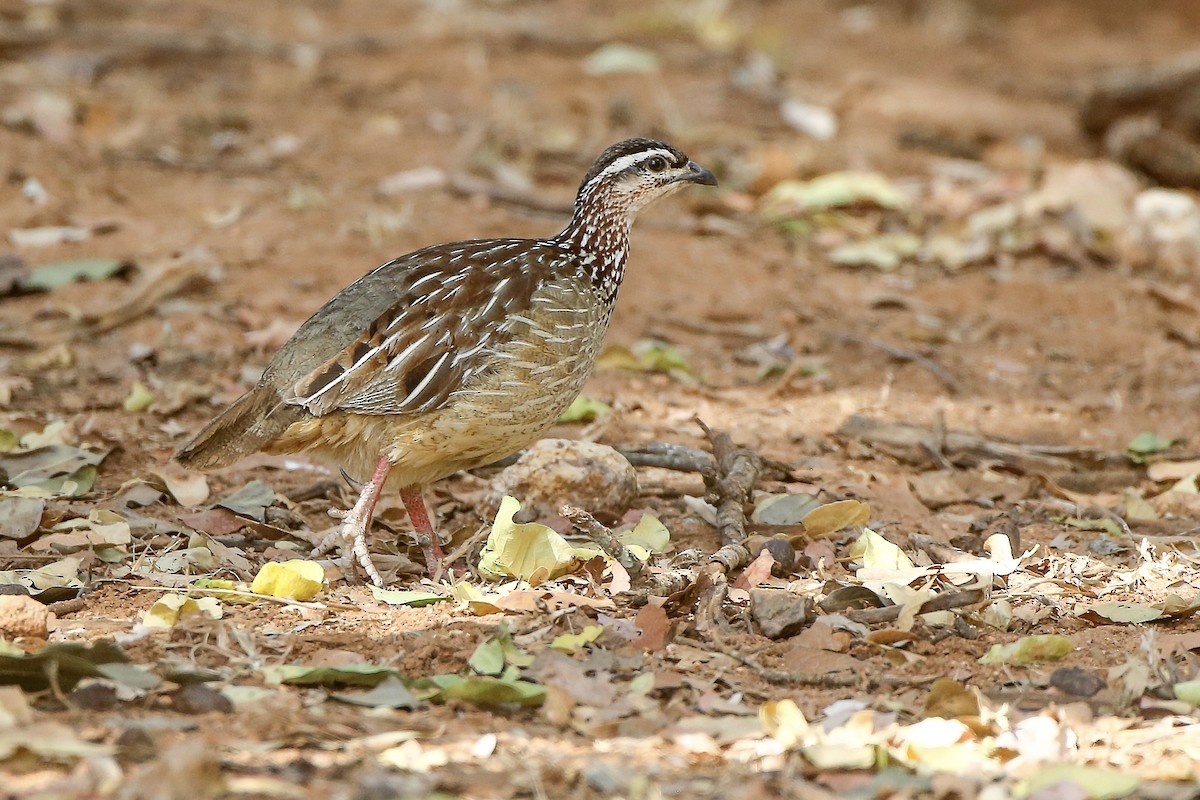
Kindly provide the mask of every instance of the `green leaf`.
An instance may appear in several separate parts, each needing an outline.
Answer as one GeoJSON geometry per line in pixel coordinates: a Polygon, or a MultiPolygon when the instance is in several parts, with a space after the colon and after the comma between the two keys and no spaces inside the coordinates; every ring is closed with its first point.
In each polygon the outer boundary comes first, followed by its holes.
{"type": "Polygon", "coordinates": [[[159,685],[163,679],[159,676],[145,667],[121,662],[111,662],[98,665],[97,669],[104,677],[130,687],[141,690],[149,690],[159,685]]]}
{"type": "Polygon", "coordinates": [[[376,708],[409,709],[415,709],[421,705],[421,701],[415,696],[401,680],[393,676],[388,676],[374,688],[362,693],[332,693],[331,698],[345,703],[376,708]]]}
{"type": "Polygon", "coordinates": [[[97,472],[96,467],[105,457],[106,453],[94,453],[65,444],[53,444],[20,452],[0,453],[0,472],[8,475],[7,483],[15,488],[29,488],[43,491],[45,496],[81,497],[91,492],[95,483],[97,472]]]}
{"type": "Polygon", "coordinates": [[[513,641],[507,625],[503,623],[497,633],[479,645],[468,661],[468,667],[477,674],[499,676],[509,667],[522,667],[530,665],[534,658],[520,649],[513,641]]]}
{"type": "Polygon", "coordinates": [[[384,589],[371,585],[370,589],[375,599],[393,606],[401,606],[418,607],[451,600],[451,597],[428,592],[416,591],[404,591],[384,589]]]}
{"type": "Polygon", "coordinates": [[[1094,519],[1077,517],[1067,517],[1062,519],[1063,523],[1069,526],[1082,530],[1104,532],[1114,537],[1118,537],[1122,535],[1122,531],[1115,521],[1111,519],[1103,517],[1094,519]]]}
{"type": "Polygon", "coordinates": [[[1200,680],[1177,682],[1173,687],[1173,691],[1177,699],[1195,706],[1200,706],[1200,680]]]}
{"type": "Polygon", "coordinates": [[[775,185],[761,200],[762,213],[771,218],[810,214],[836,208],[870,205],[888,209],[903,209],[911,203],[909,197],[880,173],[846,171],[829,173],[809,181],[785,180],[775,185]]]}
{"type": "Polygon", "coordinates": [[[21,289],[27,291],[50,291],[79,280],[102,280],[113,276],[130,266],[129,262],[106,258],[86,258],[61,261],[33,269],[19,284],[21,289]]]}
{"type": "Polygon", "coordinates": [[[1123,623],[1143,623],[1163,618],[1164,615],[1162,609],[1129,602],[1107,602],[1091,605],[1081,615],[1087,617],[1097,617],[1104,621],[1123,623]]]}
{"type": "Polygon", "coordinates": [[[695,381],[696,375],[689,367],[681,350],[659,339],[648,338],[636,340],[630,348],[618,346],[609,346],[597,359],[596,366],[601,369],[625,369],[638,371],[666,373],[679,380],[695,381]]]}
{"type": "MultiPolygon", "coordinates": [[[[1131,794],[1139,787],[1140,779],[1130,772],[1076,764],[1049,764],[1038,767],[1018,788],[1017,796],[1023,797],[1063,783],[1073,784],[1081,789],[1089,800],[1116,800],[1131,794]]],[[[1075,796],[1067,792],[1052,792],[1049,796],[1075,796]]]]}
{"type": "Polygon", "coordinates": [[[1075,648],[1070,640],[1060,635],[1047,634],[1023,637],[1012,643],[1005,645],[996,644],[983,656],[977,661],[981,664],[1000,664],[1023,665],[1034,663],[1059,660],[1075,648]]]}
{"type": "Polygon", "coordinates": [[[80,679],[87,677],[106,677],[99,667],[104,664],[125,663],[128,659],[119,646],[109,640],[98,640],[88,645],[73,643],[50,643],[34,654],[13,654],[0,649],[0,685],[16,684],[26,691],[40,691],[50,687],[49,675],[54,672],[59,688],[70,691],[80,679]]]}
{"type": "Polygon", "coordinates": [[[468,667],[474,672],[480,675],[498,676],[504,671],[505,661],[503,647],[499,640],[492,638],[479,645],[468,660],[468,667]]]}
{"type": "Polygon", "coordinates": [[[228,509],[239,515],[253,519],[260,522],[265,522],[265,510],[274,502],[275,494],[269,485],[257,479],[249,482],[233,493],[218,501],[213,505],[228,509]]]}
{"type": "Polygon", "coordinates": [[[580,394],[563,413],[558,420],[559,423],[591,422],[597,418],[611,412],[611,407],[602,401],[580,394]]]}
{"type": "Polygon", "coordinates": [[[389,677],[403,678],[395,668],[370,664],[350,664],[335,667],[329,666],[282,665],[269,666],[260,668],[260,672],[268,683],[283,683],[297,685],[337,685],[341,684],[374,687],[389,677]]]}
{"type": "Polygon", "coordinates": [[[1178,440],[1163,438],[1151,432],[1142,432],[1133,438],[1128,444],[1126,449],[1130,459],[1136,463],[1144,463],[1147,456],[1164,451],[1171,447],[1178,440]]]}
{"type": "Polygon", "coordinates": [[[782,494],[766,495],[757,500],[751,517],[753,522],[774,525],[792,525],[800,523],[809,513],[821,505],[818,497],[807,493],[795,493],[793,494],[782,494]]]}

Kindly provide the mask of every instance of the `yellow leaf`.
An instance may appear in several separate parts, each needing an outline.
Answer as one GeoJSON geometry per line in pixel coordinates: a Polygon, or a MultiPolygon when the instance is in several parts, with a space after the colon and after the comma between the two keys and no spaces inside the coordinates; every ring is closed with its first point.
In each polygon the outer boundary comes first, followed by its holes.
{"type": "Polygon", "coordinates": [[[985,655],[978,659],[979,664],[1005,664],[1022,665],[1039,662],[1058,660],[1073,650],[1073,644],[1064,636],[1052,634],[1024,636],[1008,645],[994,644],[985,655]]]}
{"type": "Polygon", "coordinates": [[[180,594],[168,594],[157,600],[143,615],[142,623],[145,627],[170,629],[184,616],[191,614],[203,614],[212,619],[220,619],[223,615],[223,609],[219,601],[212,597],[193,598],[180,594]]]}
{"type": "Polygon", "coordinates": [[[250,590],[245,583],[226,579],[217,579],[201,578],[193,582],[192,586],[198,589],[220,590],[219,598],[229,603],[240,604],[251,604],[258,601],[249,594],[250,590]]]}
{"type": "Polygon", "coordinates": [[[870,516],[870,508],[868,504],[855,500],[843,500],[822,505],[810,511],[801,521],[810,537],[817,538],[830,535],[851,526],[863,526],[868,523],[870,516]]]}
{"type": "Polygon", "coordinates": [[[633,529],[618,536],[619,540],[626,546],[637,546],[647,551],[660,553],[666,550],[670,542],[670,533],[666,526],[655,516],[650,514],[644,514],[641,519],[633,529]]]}
{"type": "Polygon", "coordinates": [[[587,625],[579,633],[571,634],[564,634],[557,637],[550,643],[550,647],[566,654],[573,654],[585,645],[596,641],[604,632],[604,625],[587,625]]]}
{"type": "Polygon", "coordinates": [[[872,570],[876,569],[889,570],[907,570],[912,569],[914,565],[901,549],[870,529],[865,529],[862,534],[849,549],[851,557],[862,562],[865,569],[872,570]]]}
{"type": "Polygon", "coordinates": [[[786,749],[791,749],[812,739],[812,731],[803,713],[791,699],[778,701],[770,701],[763,704],[760,709],[760,720],[767,733],[775,739],[786,749]]]}
{"type": "Polygon", "coordinates": [[[139,381],[135,381],[129,394],[123,404],[126,411],[133,413],[139,413],[145,411],[151,406],[155,399],[153,394],[149,388],[139,381]]]}
{"type": "Polygon", "coordinates": [[[521,506],[515,498],[504,496],[490,534],[480,556],[479,572],[491,580],[503,580],[507,578],[518,578],[533,585],[565,575],[575,570],[580,563],[568,542],[550,527],[536,523],[517,524],[512,520],[521,506]]]}
{"type": "Polygon", "coordinates": [[[318,562],[294,559],[284,562],[269,562],[263,566],[252,583],[251,591],[284,599],[309,600],[316,596],[322,589],[324,578],[324,569],[318,562]]]}

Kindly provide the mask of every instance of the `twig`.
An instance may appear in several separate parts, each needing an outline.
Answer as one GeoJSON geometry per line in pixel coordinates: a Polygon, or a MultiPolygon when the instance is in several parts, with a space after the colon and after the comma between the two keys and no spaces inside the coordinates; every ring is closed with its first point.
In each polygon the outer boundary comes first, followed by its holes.
{"type": "Polygon", "coordinates": [[[744,505],[753,489],[763,465],[762,459],[752,450],[735,445],[728,434],[711,429],[698,417],[696,421],[710,440],[717,465],[717,474],[711,479],[705,479],[711,494],[715,495],[717,509],[716,520],[722,539],[722,545],[742,544],[746,538],[744,505]]]}
{"type": "Polygon", "coordinates": [[[328,609],[354,611],[360,610],[360,606],[330,602],[307,602],[255,593],[245,590],[225,589],[191,586],[182,587],[150,586],[130,584],[127,587],[134,590],[185,593],[199,593],[219,595],[229,595],[264,600],[284,605],[320,610],[328,609]]]}
{"type": "Polygon", "coordinates": [[[872,337],[863,337],[851,334],[840,334],[835,337],[837,341],[859,345],[877,349],[900,361],[913,363],[927,370],[940,380],[951,394],[961,394],[961,383],[943,367],[931,359],[914,351],[902,348],[872,337]]]}
{"type": "Polygon", "coordinates": [[[647,443],[635,448],[618,450],[633,466],[654,467],[677,471],[695,472],[705,476],[715,476],[717,469],[716,461],[712,455],[702,450],[681,445],[656,441],[647,443]]]}
{"type": "Polygon", "coordinates": [[[46,608],[57,616],[61,616],[83,610],[87,604],[85,598],[73,598],[75,599],[63,600],[54,602],[47,604],[46,608]]]}
{"type": "Polygon", "coordinates": [[[716,520],[723,546],[713,555],[697,577],[696,584],[704,587],[696,599],[694,616],[696,628],[701,631],[715,630],[726,624],[721,613],[722,605],[728,591],[728,574],[750,563],[749,553],[744,544],[746,536],[744,507],[763,467],[763,461],[754,451],[736,445],[728,434],[711,429],[697,417],[696,422],[710,440],[716,465],[716,472],[704,474],[705,483],[717,506],[716,520]]]}
{"type": "Polygon", "coordinates": [[[1055,498],[1038,501],[1038,505],[1050,508],[1055,508],[1081,518],[1097,517],[1107,519],[1114,522],[1126,536],[1134,537],[1132,530],[1126,521],[1117,513],[1109,509],[1099,506],[1084,506],[1069,501],[1055,498]]]}
{"type": "MultiPolygon", "coordinates": [[[[973,605],[987,599],[983,589],[973,589],[956,592],[949,592],[935,596],[921,605],[917,611],[918,615],[937,611],[941,611],[973,605]]],[[[854,610],[848,610],[842,613],[853,621],[865,624],[874,624],[894,621],[899,618],[904,608],[901,604],[882,607],[854,610]]]]}
{"type": "Polygon", "coordinates": [[[643,562],[632,554],[618,538],[612,530],[598,521],[588,512],[580,508],[564,504],[559,510],[559,514],[571,522],[573,526],[601,548],[607,554],[616,560],[625,568],[631,578],[637,577],[643,569],[643,562]]]}
{"type": "Polygon", "coordinates": [[[448,565],[452,565],[460,558],[464,556],[480,541],[489,535],[491,528],[487,525],[482,525],[480,529],[459,546],[444,557],[439,563],[437,569],[432,577],[432,582],[437,584],[448,565]]]}

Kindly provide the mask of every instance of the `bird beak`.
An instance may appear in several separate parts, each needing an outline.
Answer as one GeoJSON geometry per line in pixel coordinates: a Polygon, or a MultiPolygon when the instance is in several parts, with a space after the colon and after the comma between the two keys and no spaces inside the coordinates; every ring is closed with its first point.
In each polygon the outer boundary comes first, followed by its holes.
{"type": "Polygon", "coordinates": [[[711,171],[699,165],[692,161],[687,162],[687,171],[675,179],[678,181],[691,182],[703,185],[717,186],[717,179],[711,171]]]}

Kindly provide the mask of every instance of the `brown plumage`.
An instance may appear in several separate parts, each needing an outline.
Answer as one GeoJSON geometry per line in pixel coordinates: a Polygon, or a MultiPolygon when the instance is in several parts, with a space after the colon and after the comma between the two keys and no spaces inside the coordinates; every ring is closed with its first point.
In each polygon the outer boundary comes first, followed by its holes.
{"type": "Polygon", "coordinates": [[[652,139],[631,139],[612,146],[600,156],[582,182],[571,222],[559,235],[545,239],[493,239],[434,245],[400,257],[361,277],[324,305],[275,354],[257,385],[224,411],[174,456],[181,464],[202,469],[225,465],[259,450],[274,453],[310,452],[367,484],[339,530],[317,552],[341,540],[353,543],[353,552],[373,582],[383,584],[367,553],[365,538],[376,499],[384,488],[398,488],[432,563],[441,555],[421,494],[425,486],[452,473],[498,460],[527,445],[554,423],[579,392],[590,373],[605,332],[623,274],[630,227],[637,212],[649,202],[688,183],[716,184],[712,174],[669,145],[652,139]]]}

